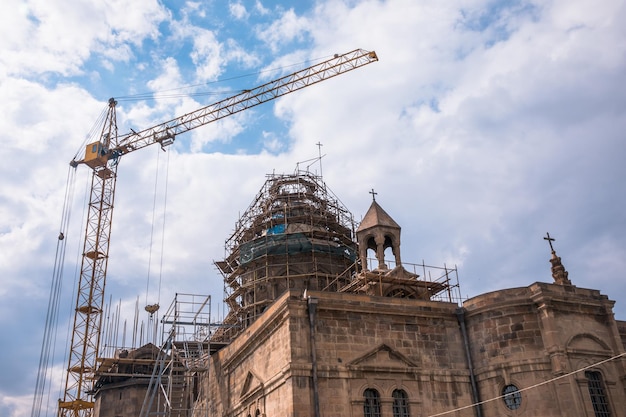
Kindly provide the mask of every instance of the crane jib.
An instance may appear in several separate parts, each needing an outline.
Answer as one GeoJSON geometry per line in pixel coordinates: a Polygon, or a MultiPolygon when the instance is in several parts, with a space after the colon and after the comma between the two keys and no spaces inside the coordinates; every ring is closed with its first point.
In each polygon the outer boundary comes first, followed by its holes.
{"type": "MultiPolygon", "coordinates": [[[[240,112],[263,103],[371,63],[379,60],[375,51],[368,51],[357,49],[303,69],[251,89],[247,89],[237,94],[170,120],[140,131],[133,130],[114,139],[114,144],[97,155],[94,147],[104,147],[101,141],[87,145],[84,160],[73,163],[84,163],[95,169],[106,164],[111,157],[117,157],[156,143],[160,144],[163,148],[172,144],[178,135],[240,112]]],[[[114,108],[117,103],[114,99],[109,99],[109,106],[114,108]]]]}

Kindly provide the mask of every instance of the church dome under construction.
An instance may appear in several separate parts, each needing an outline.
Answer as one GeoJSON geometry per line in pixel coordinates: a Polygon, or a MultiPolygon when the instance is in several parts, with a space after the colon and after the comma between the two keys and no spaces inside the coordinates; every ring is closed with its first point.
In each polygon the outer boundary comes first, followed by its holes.
{"type": "Polygon", "coordinates": [[[234,233],[226,240],[226,259],[215,263],[224,277],[226,285],[226,301],[230,312],[224,321],[223,336],[229,339],[253,322],[271,304],[288,289],[293,290],[336,291],[350,282],[357,269],[358,252],[355,237],[355,223],[350,212],[329,189],[318,175],[301,171],[294,174],[270,174],[251,204],[237,222],[234,233]]]}

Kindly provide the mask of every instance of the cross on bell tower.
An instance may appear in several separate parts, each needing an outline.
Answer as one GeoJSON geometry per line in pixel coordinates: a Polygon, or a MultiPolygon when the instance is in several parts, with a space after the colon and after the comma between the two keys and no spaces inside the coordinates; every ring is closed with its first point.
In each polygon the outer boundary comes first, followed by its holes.
{"type": "Polygon", "coordinates": [[[374,191],[374,188],[372,188],[371,191],[368,192],[372,195],[373,201],[377,201],[375,199],[375,197],[378,193],[374,191]]]}

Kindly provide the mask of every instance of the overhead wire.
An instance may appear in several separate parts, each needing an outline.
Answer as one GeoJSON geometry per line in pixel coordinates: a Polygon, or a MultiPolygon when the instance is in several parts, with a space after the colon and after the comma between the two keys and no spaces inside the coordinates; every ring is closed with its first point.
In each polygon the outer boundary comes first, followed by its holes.
{"type": "Polygon", "coordinates": [[[333,55],[328,55],[321,57],[315,58],[291,64],[239,75],[202,83],[193,84],[150,92],[146,92],[116,97],[115,100],[120,101],[158,100],[163,99],[170,99],[186,97],[198,97],[218,95],[229,95],[241,90],[205,91],[185,92],[184,90],[194,89],[200,87],[204,87],[215,84],[223,83],[244,78],[262,75],[262,74],[282,71],[289,68],[305,65],[309,65],[313,62],[326,60],[333,55]]]}

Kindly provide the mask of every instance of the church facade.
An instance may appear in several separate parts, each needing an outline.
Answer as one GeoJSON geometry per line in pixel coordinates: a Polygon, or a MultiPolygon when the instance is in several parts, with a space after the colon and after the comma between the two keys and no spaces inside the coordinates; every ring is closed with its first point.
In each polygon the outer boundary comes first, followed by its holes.
{"type": "Polygon", "coordinates": [[[311,292],[305,300],[299,292],[287,292],[258,320],[232,343],[211,357],[210,376],[203,382],[208,385],[207,407],[211,416],[429,416],[433,415],[476,416],[620,416],[626,408],[624,358],[608,360],[624,351],[626,323],[614,321],[610,311],[612,303],[596,291],[535,282],[527,287],[503,290],[469,299],[460,310],[455,304],[354,294],[311,292]],[[469,405],[487,401],[473,408],[469,405]]]}
{"type": "Polygon", "coordinates": [[[211,356],[208,376],[202,380],[204,396],[196,402],[197,415],[243,417],[258,416],[328,417],[489,416],[578,416],[603,417],[624,415],[626,408],[626,322],[615,320],[612,311],[614,302],[596,290],[579,288],[571,283],[559,257],[552,251],[552,283],[533,283],[526,287],[506,289],[476,296],[460,304],[432,299],[441,288],[404,269],[400,254],[400,227],[375,200],[356,231],[357,243],[355,250],[361,266],[344,286],[332,291],[303,285],[307,277],[290,286],[225,347],[211,356]],[[375,254],[379,265],[370,270],[366,267],[368,249],[375,254]],[[392,250],[395,266],[390,268],[383,257],[387,248],[392,250]]]}

